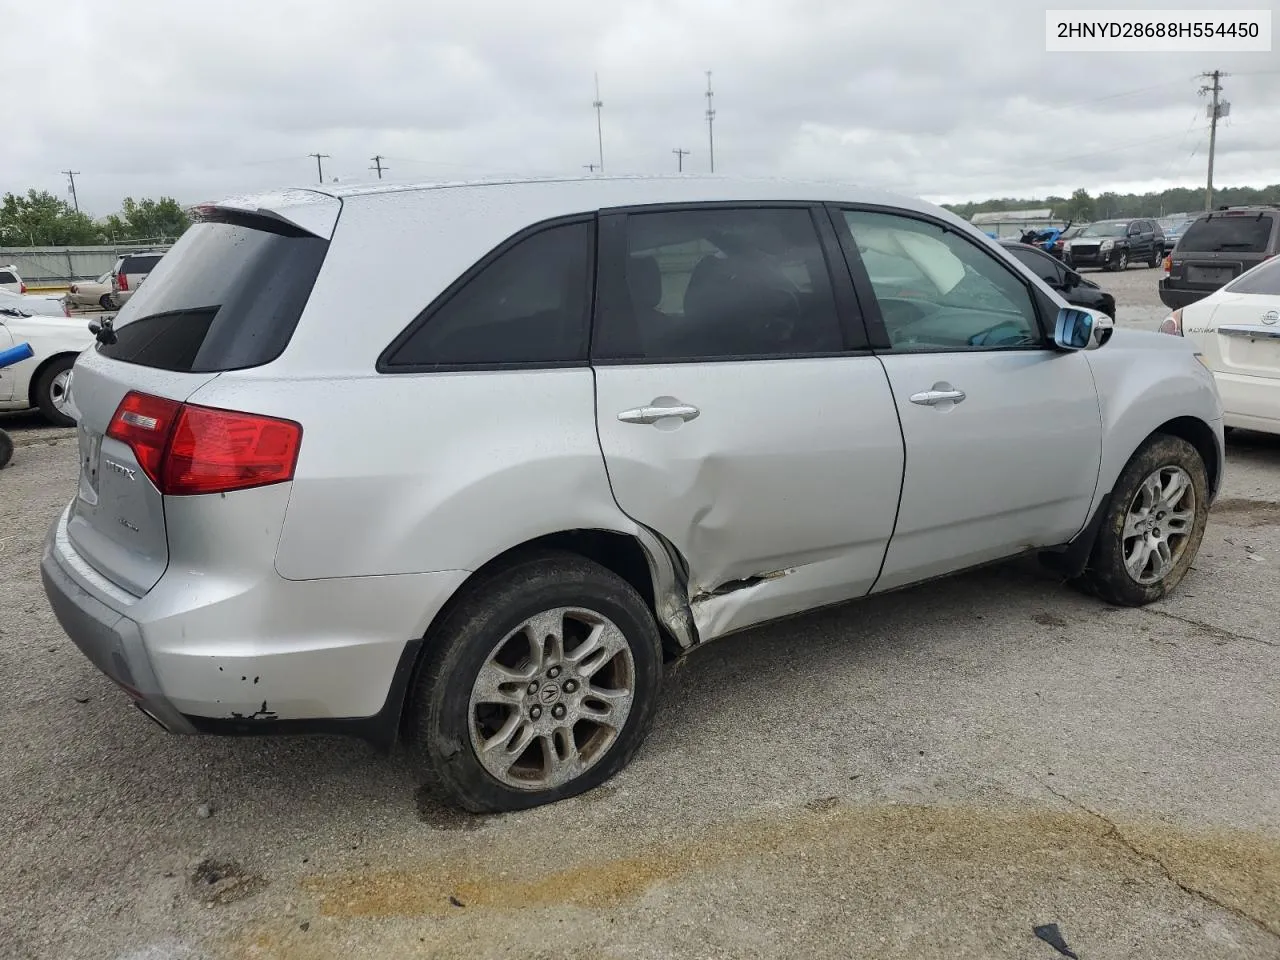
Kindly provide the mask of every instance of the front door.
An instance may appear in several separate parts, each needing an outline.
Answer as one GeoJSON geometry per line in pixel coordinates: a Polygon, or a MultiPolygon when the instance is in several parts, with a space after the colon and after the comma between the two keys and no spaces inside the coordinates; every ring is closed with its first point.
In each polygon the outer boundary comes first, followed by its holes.
{"type": "Polygon", "coordinates": [[[1101,452],[1100,409],[1086,355],[1053,349],[1048,335],[1050,299],[1039,304],[1030,284],[993,251],[948,226],[924,218],[870,210],[845,209],[834,213],[864,305],[868,330],[888,374],[906,443],[906,469],[897,523],[876,590],[889,589],[1022,552],[1066,542],[1084,526],[1097,481],[1101,452]]]}
{"type": "Polygon", "coordinates": [[[902,477],[904,446],[885,370],[867,349],[846,273],[829,270],[829,257],[841,258],[824,211],[800,205],[746,209],[712,205],[601,216],[597,320],[592,349],[596,379],[598,431],[615,497],[622,510],[675,545],[688,566],[692,612],[702,641],[768,619],[866,594],[877,577],[892,530],[902,477]]]}

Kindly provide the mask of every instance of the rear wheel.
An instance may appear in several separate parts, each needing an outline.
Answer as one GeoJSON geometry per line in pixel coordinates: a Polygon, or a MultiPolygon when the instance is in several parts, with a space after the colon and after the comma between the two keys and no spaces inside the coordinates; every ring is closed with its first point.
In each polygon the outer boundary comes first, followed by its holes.
{"type": "Polygon", "coordinates": [[[110,294],[103,294],[99,300],[99,306],[105,311],[110,311],[115,309],[115,306],[110,294]]]}
{"type": "Polygon", "coordinates": [[[76,421],[72,415],[72,408],[70,404],[70,386],[71,370],[75,361],[75,355],[69,355],[56,358],[41,372],[35,387],[35,398],[42,415],[56,426],[74,426],[76,421]]]}
{"type": "Polygon", "coordinates": [[[0,428],[0,469],[2,469],[8,464],[12,457],[14,449],[14,445],[12,439],[9,434],[0,428]]]}
{"type": "Polygon", "coordinates": [[[652,725],[661,681],[661,645],[656,623],[645,602],[630,584],[601,566],[570,553],[535,553],[473,585],[435,632],[411,694],[405,735],[418,760],[433,770],[456,804],[476,813],[529,808],[577,795],[608,780],[629,762],[652,725]]]}
{"type": "Polygon", "coordinates": [[[1160,247],[1153,246],[1151,255],[1147,265],[1151,268],[1155,268],[1160,264],[1162,251],[1160,247]]]}
{"type": "Polygon", "coordinates": [[[1194,561],[1203,537],[1208,515],[1208,478],[1202,457],[1190,443],[1178,437],[1157,434],[1135,453],[1118,478],[1082,581],[1093,593],[1116,605],[1141,606],[1163,598],[1179,584],[1194,561]]]}

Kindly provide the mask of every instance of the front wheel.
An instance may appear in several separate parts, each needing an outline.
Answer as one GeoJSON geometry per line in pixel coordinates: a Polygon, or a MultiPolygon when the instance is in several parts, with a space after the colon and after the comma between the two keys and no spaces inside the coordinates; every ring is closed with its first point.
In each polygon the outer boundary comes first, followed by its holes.
{"type": "Polygon", "coordinates": [[[1115,605],[1141,606],[1163,598],[1179,584],[1194,561],[1203,538],[1208,515],[1208,475],[1199,452],[1184,439],[1159,434],[1148,441],[1129,461],[1116,483],[1083,580],[1100,597],[1115,605]]]}
{"type": "Polygon", "coordinates": [[[472,586],[428,639],[429,649],[411,693],[405,735],[420,763],[432,769],[456,804],[475,813],[525,809],[577,795],[608,780],[630,761],[652,724],[661,682],[662,644],[653,615],[635,588],[612,572],[575,554],[546,552],[531,555],[472,586]]]}
{"type": "Polygon", "coordinates": [[[1111,263],[1111,270],[1114,272],[1122,272],[1128,269],[1128,257],[1127,252],[1121,251],[1111,263]]]}

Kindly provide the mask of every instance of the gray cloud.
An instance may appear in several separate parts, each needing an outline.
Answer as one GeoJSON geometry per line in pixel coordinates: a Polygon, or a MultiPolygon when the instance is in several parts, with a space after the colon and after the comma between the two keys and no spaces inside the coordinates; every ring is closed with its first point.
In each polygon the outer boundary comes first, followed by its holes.
{"type": "MultiPolygon", "coordinates": [[[[1234,74],[1225,83],[1233,114],[1220,131],[1216,178],[1220,184],[1280,182],[1280,54],[1049,54],[1044,49],[1044,9],[1102,6],[1053,0],[900,0],[875,6],[829,0],[637,0],[624,5],[576,0],[431,4],[369,0],[362,6],[330,0],[225,0],[217,5],[155,0],[53,0],[9,6],[6,74],[26,78],[16,88],[19,111],[0,140],[0,189],[66,189],[60,169],[80,169],[81,202],[97,214],[115,209],[123,195],[170,194],[191,202],[254,189],[315,181],[310,151],[327,152],[326,177],[368,179],[370,156],[383,154],[395,179],[439,179],[501,174],[577,173],[596,158],[592,73],[600,71],[608,172],[673,171],[675,146],[691,149],[685,169],[706,170],[705,69],[715,70],[717,171],[822,177],[873,183],[940,199],[1199,184],[1203,179],[1206,121],[1194,74],[1217,66],[1234,74]]],[[[1171,4],[1129,0],[1127,6],[1169,9],[1171,4]]]]}

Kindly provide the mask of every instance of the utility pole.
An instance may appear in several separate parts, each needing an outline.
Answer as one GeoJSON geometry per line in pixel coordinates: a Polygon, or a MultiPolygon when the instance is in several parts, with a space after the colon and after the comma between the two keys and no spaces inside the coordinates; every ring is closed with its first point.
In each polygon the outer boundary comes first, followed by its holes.
{"type": "Polygon", "coordinates": [[[312,153],[307,155],[316,159],[317,165],[318,182],[322,184],[324,183],[322,165],[321,161],[325,158],[329,158],[329,155],[317,153],[312,153]]]}
{"type": "Polygon", "coordinates": [[[713,124],[715,114],[711,79],[712,71],[708,70],[706,74],[707,80],[707,89],[705,94],[707,101],[706,116],[708,127],[710,172],[714,173],[714,147],[713,124]]]}
{"type": "Polygon", "coordinates": [[[679,148],[675,148],[672,152],[678,157],[678,172],[682,172],[683,162],[683,157],[690,154],[690,151],[679,148]]]}
{"type": "Polygon", "coordinates": [[[70,192],[73,198],[73,202],[76,212],[79,212],[78,199],[75,186],[74,177],[81,172],[68,170],[60,171],[69,178],[70,186],[70,192]]]}
{"type": "Polygon", "coordinates": [[[382,180],[382,174],[384,170],[389,170],[389,168],[383,166],[381,161],[385,158],[381,155],[376,155],[371,158],[374,162],[375,166],[369,168],[377,171],[378,179],[382,180]]]}
{"type": "Polygon", "coordinates": [[[603,173],[604,169],[603,158],[602,121],[602,110],[603,104],[600,95],[598,73],[595,73],[595,98],[592,104],[597,114],[598,154],[598,164],[599,170],[603,173]]]}
{"type": "Polygon", "coordinates": [[[1205,201],[1205,212],[1212,211],[1213,195],[1213,178],[1217,123],[1220,118],[1229,115],[1230,103],[1220,102],[1221,85],[1220,80],[1229,75],[1217,70],[1200,74],[1204,78],[1211,79],[1213,83],[1202,86],[1199,91],[1200,95],[1212,92],[1212,101],[1206,112],[1211,121],[1207,179],[1205,201]]]}

